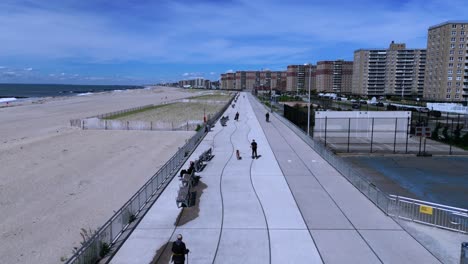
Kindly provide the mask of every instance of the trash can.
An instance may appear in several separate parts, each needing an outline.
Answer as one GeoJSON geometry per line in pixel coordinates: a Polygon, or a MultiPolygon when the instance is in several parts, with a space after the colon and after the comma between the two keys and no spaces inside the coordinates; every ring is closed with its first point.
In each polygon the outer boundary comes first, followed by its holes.
{"type": "Polygon", "coordinates": [[[460,264],[468,264],[468,242],[463,242],[461,245],[461,251],[460,264]]]}

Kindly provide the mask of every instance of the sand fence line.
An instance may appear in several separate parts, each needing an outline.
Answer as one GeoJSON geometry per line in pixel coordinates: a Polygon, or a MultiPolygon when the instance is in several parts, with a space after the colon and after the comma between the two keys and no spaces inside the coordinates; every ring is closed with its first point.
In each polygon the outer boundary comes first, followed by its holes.
{"type": "MultiPolygon", "coordinates": [[[[159,121],[123,120],[107,120],[106,118],[113,116],[155,107],[157,105],[151,104],[142,106],[116,111],[85,118],[83,119],[71,119],[69,124],[73,127],[79,127],[85,130],[139,130],[162,131],[193,131],[203,124],[203,120],[188,120],[175,122],[159,121]]],[[[178,99],[176,100],[166,101],[159,105],[164,105],[178,102],[189,103],[225,104],[229,101],[211,100],[185,99],[178,99]]],[[[209,114],[206,119],[210,119],[209,114]]]]}

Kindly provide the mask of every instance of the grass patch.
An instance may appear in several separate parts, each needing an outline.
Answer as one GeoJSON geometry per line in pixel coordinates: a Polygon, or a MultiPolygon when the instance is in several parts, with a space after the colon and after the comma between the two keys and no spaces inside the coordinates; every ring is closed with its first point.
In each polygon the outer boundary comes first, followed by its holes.
{"type": "Polygon", "coordinates": [[[168,104],[164,105],[160,105],[152,106],[144,108],[137,110],[124,113],[118,114],[104,118],[102,119],[109,120],[122,119],[122,118],[145,112],[148,111],[154,110],[165,106],[171,105],[172,104],[168,104]]]}
{"type": "Polygon", "coordinates": [[[233,96],[229,95],[217,94],[214,94],[210,95],[204,95],[191,97],[191,99],[204,100],[213,100],[228,101],[233,96]]]}

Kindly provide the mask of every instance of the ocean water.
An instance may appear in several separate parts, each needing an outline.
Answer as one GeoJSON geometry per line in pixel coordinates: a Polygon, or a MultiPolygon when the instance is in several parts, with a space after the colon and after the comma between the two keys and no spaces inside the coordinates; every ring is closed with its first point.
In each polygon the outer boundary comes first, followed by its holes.
{"type": "Polygon", "coordinates": [[[141,89],[145,87],[141,86],[133,86],[111,85],[74,85],[52,84],[0,84],[0,99],[3,98],[3,101],[10,100],[25,98],[50,97],[53,96],[69,96],[87,94],[109,91],[120,90],[137,89],[141,89]]]}

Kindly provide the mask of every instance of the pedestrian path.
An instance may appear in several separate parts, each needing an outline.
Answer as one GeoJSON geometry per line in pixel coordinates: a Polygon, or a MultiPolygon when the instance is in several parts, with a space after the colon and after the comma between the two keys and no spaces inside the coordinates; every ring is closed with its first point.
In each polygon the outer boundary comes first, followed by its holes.
{"type": "Polygon", "coordinates": [[[170,263],[170,244],[179,233],[184,236],[184,240],[190,250],[189,263],[417,263],[440,263],[437,259],[390,218],[386,216],[306,144],[280,121],[271,115],[269,124],[265,122],[266,109],[249,94],[242,92],[234,108],[230,107],[224,114],[230,118],[224,128],[218,122],[182,168],[187,168],[189,161],[197,158],[202,152],[211,147],[215,156],[199,174],[201,178],[196,190],[196,206],[181,209],[177,208],[175,200],[179,183],[175,177],[132,234],[113,258],[111,263],[170,263]],[[254,138],[258,145],[259,159],[251,159],[250,143],[254,138]],[[235,150],[239,151],[243,159],[237,160],[235,150]],[[235,113],[239,111],[239,121],[234,121],[235,113]]]}

